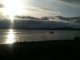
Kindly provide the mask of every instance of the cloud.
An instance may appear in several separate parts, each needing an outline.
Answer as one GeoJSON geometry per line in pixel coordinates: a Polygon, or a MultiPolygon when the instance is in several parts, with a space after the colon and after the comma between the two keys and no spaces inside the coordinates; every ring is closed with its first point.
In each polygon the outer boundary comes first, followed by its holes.
{"type": "Polygon", "coordinates": [[[42,8],[38,7],[43,10],[55,12],[55,10],[46,8],[42,8]]]}
{"type": "Polygon", "coordinates": [[[30,16],[15,16],[15,18],[23,20],[41,20],[39,18],[30,16]]]}
{"type": "Polygon", "coordinates": [[[71,23],[80,25],[80,17],[65,17],[61,16],[57,16],[55,17],[62,21],[71,23]]]}
{"type": "Polygon", "coordinates": [[[36,11],[41,11],[39,12],[46,11],[55,12],[55,10],[46,8],[35,7],[37,8],[33,7],[35,8],[27,8],[27,10],[36,11]]]}
{"type": "Polygon", "coordinates": [[[67,3],[78,4],[80,5],[80,0],[59,0],[67,3]]]}
{"type": "Polygon", "coordinates": [[[0,19],[5,19],[6,18],[0,11],[0,19]]]}
{"type": "Polygon", "coordinates": [[[0,6],[0,8],[3,8],[4,7],[1,3],[0,6]]]}
{"type": "Polygon", "coordinates": [[[60,0],[58,1],[65,2],[65,4],[67,4],[76,8],[80,8],[80,0],[60,0]]]}
{"type": "Polygon", "coordinates": [[[62,1],[73,3],[79,3],[80,1],[80,0],[59,0],[62,1]]]}
{"type": "Polygon", "coordinates": [[[30,16],[16,16],[16,18],[23,20],[31,20],[44,21],[49,21],[60,22],[73,24],[80,24],[80,20],[79,22],[80,18],[80,17],[66,17],[60,16],[56,16],[52,17],[54,16],[48,17],[47,16],[39,18],[30,16]]]}

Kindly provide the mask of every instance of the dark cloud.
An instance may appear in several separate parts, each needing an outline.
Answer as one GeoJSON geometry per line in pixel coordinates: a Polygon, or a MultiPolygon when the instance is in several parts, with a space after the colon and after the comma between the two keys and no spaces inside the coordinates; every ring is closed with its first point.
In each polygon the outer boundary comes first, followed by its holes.
{"type": "Polygon", "coordinates": [[[60,16],[56,16],[56,18],[58,18],[60,20],[67,21],[72,23],[76,23],[80,24],[80,17],[66,17],[60,16]]]}
{"type": "Polygon", "coordinates": [[[39,18],[30,16],[16,16],[16,18],[23,20],[34,20],[41,21],[39,20],[44,21],[51,21],[60,22],[69,23],[73,24],[72,23],[76,24],[80,24],[80,17],[66,17],[60,16],[56,16],[52,17],[54,16],[50,17],[47,17],[47,16],[39,18]]]}
{"type": "Polygon", "coordinates": [[[29,20],[27,19],[32,20],[41,20],[39,18],[30,16],[15,16],[15,18],[26,20],[29,20]]]}
{"type": "Polygon", "coordinates": [[[4,7],[1,3],[0,6],[0,8],[3,8],[4,7]]]}

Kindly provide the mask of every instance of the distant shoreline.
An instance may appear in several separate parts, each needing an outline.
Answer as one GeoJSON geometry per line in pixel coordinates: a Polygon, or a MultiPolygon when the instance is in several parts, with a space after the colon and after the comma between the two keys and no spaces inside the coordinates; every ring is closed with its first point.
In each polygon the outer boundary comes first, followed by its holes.
{"type": "Polygon", "coordinates": [[[56,28],[58,29],[52,28],[0,28],[1,29],[10,29],[21,30],[76,30],[80,31],[80,29],[60,29],[56,28]]]}

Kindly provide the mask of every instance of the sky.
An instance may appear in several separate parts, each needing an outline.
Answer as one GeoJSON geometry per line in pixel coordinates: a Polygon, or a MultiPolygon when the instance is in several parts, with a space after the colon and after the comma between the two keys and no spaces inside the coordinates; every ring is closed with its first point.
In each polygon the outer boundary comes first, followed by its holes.
{"type": "Polygon", "coordinates": [[[6,14],[6,16],[9,15],[13,14],[14,15],[29,16],[39,17],[48,16],[57,16],[72,17],[80,17],[80,0],[0,0],[0,17],[1,19],[4,15],[5,18],[5,13],[6,14]],[[6,5],[8,6],[8,9],[6,9],[8,12],[9,13],[6,13],[3,11],[3,10],[6,5]],[[11,3],[10,2],[14,4],[10,6],[7,5],[11,3]],[[7,1],[7,4],[4,4],[4,1],[7,1]],[[9,8],[10,10],[13,9],[11,10],[13,11],[9,12],[9,8]],[[17,11],[21,10],[20,11],[20,12],[17,11]],[[23,7],[20,7],[21,6],[23,7]],[[16,13],[18,14],[15,14],[16,13]]]}

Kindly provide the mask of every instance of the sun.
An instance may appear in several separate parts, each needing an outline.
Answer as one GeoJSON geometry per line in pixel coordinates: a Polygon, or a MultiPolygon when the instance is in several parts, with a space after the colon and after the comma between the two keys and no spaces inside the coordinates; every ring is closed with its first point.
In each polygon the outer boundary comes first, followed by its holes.
{"type": "Polygon", "coordinates": [[[3,4],[4,6],[3,11],[6,16],[8,16],[8,18],[12,21],[13,21],[15,16],[20,14],[22,12],[23,6],[22,0],[3,0],[3,4]]]}

